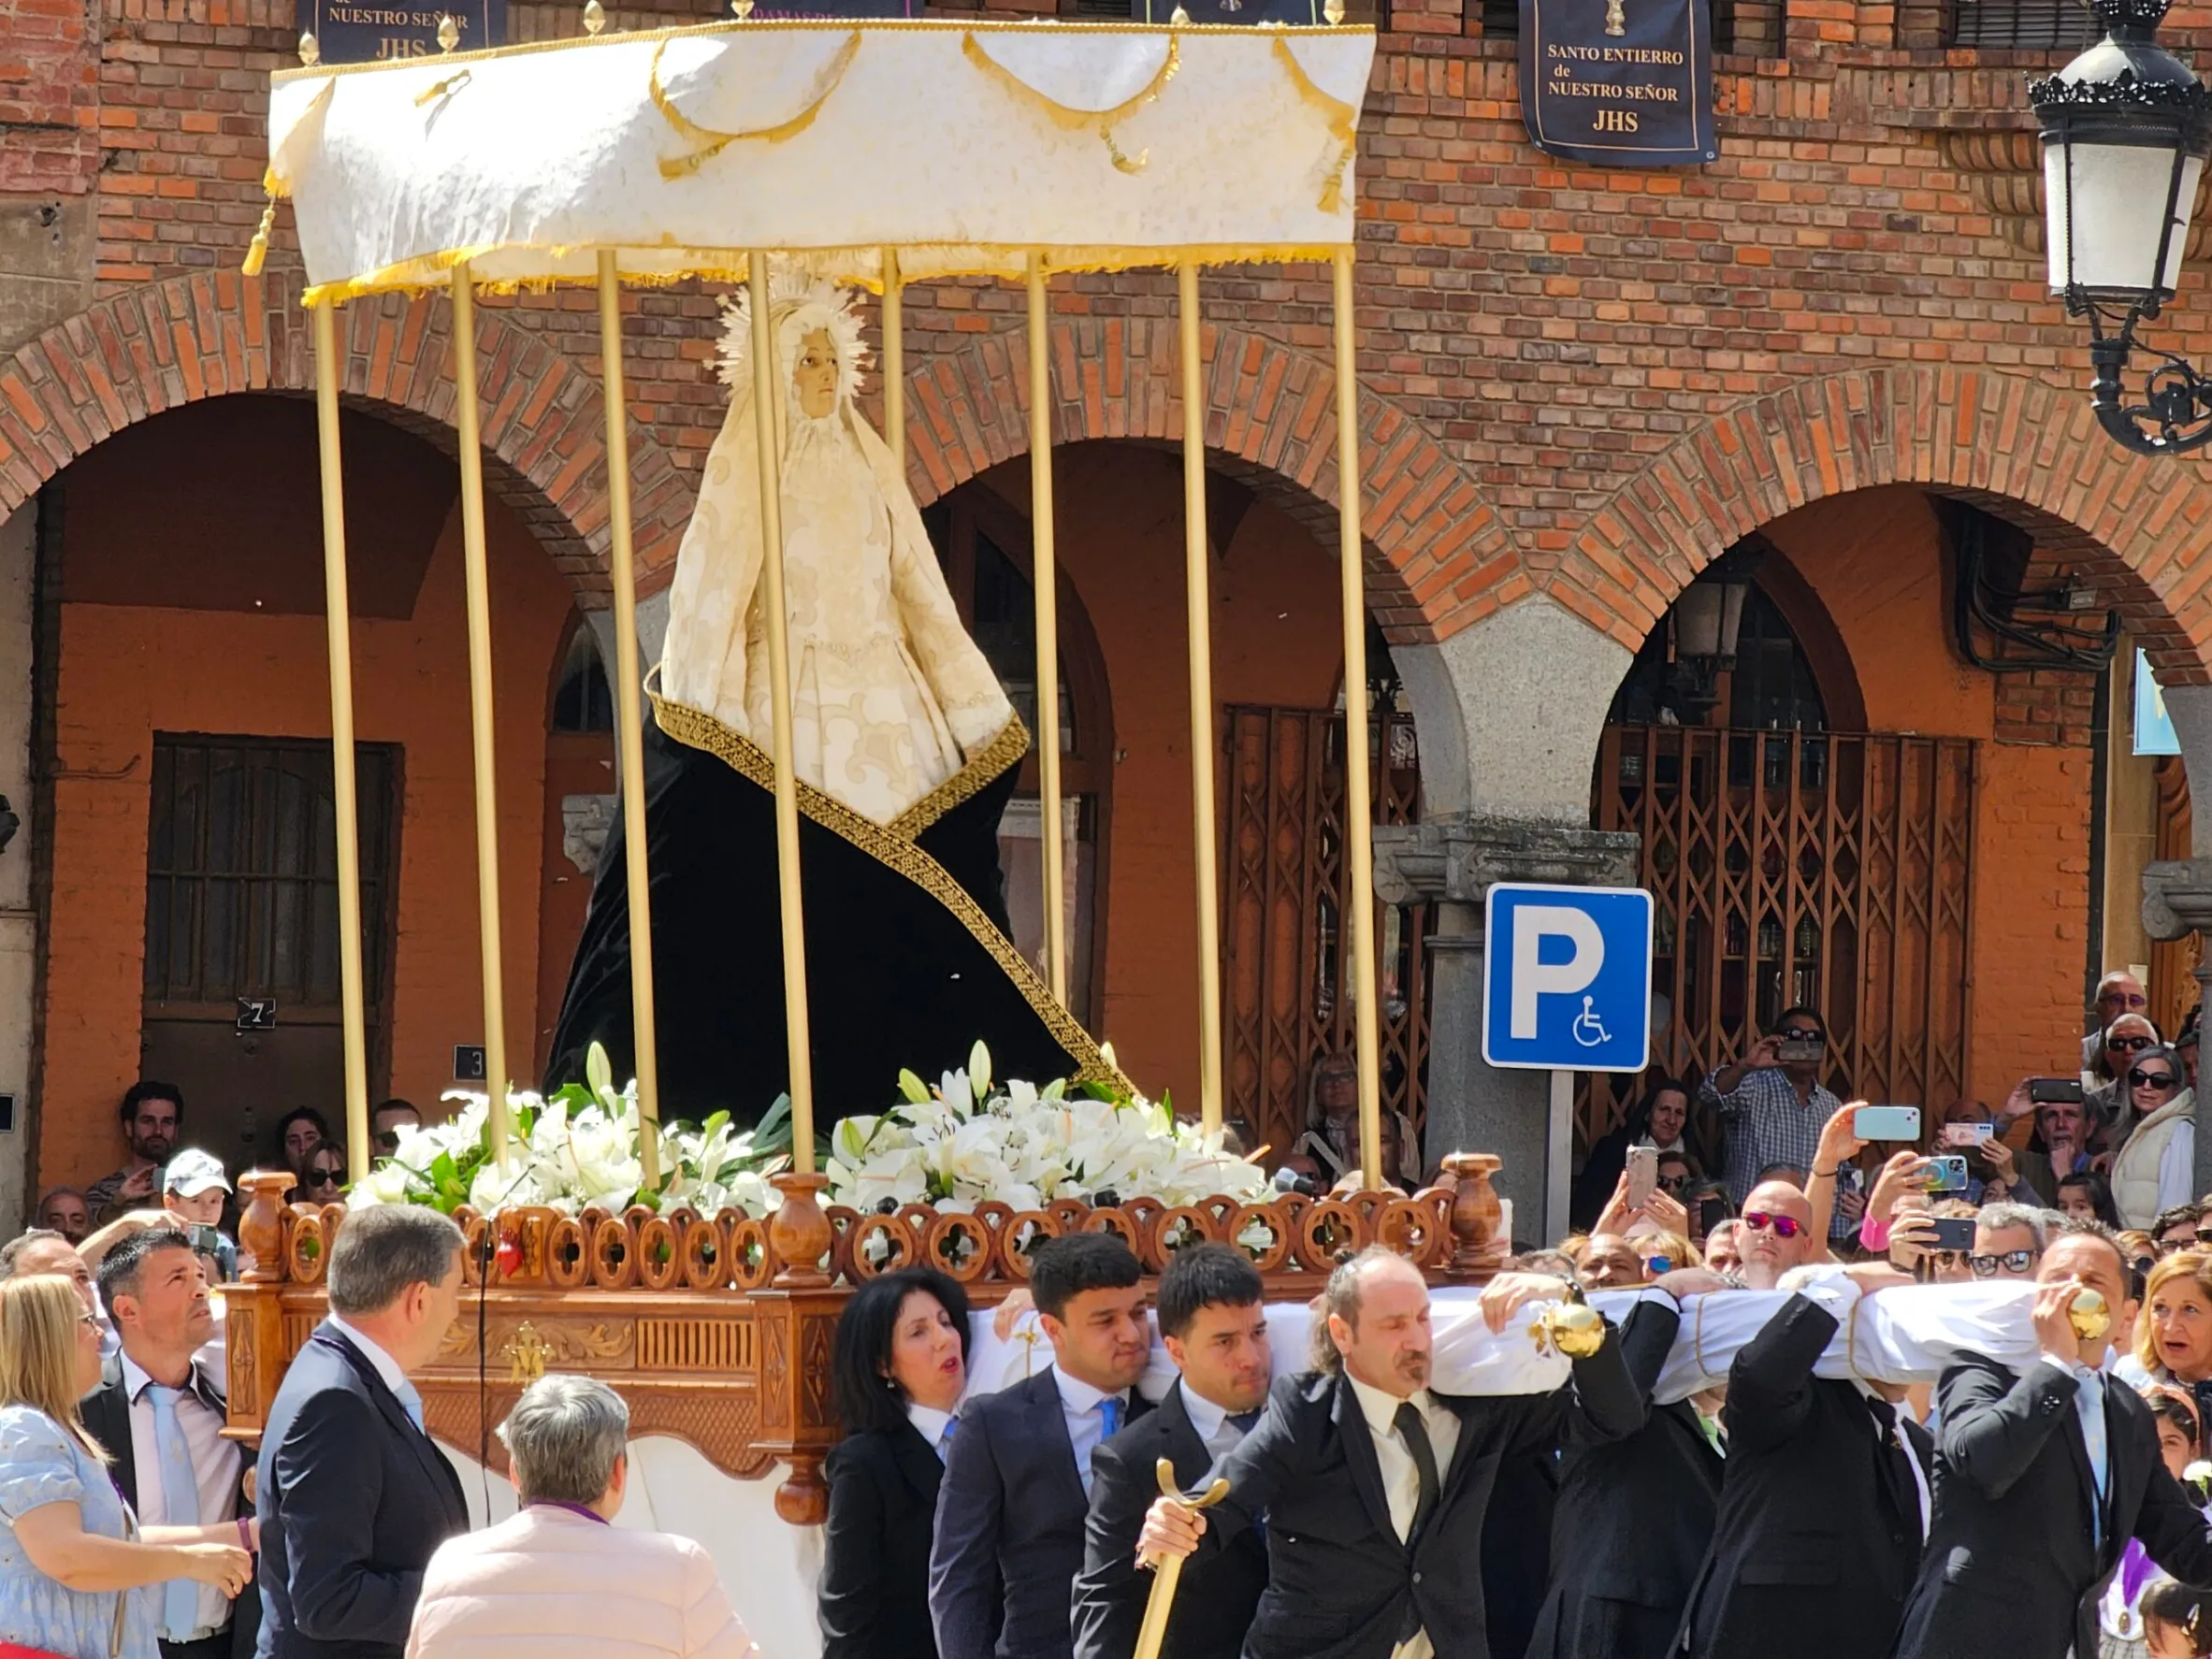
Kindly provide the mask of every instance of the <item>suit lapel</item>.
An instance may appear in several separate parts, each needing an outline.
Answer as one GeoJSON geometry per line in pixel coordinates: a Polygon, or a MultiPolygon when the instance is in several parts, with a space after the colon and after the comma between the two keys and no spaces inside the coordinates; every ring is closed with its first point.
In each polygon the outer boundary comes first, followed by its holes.
{"type": "Polygon", "coordinates": [[[89,1431],[111,1453],[111,1478],[135,1514],[140,1509],[127,1392],[118,1366],[117,1374],[103,1380],[103,1384],[83,1405],[89,1431]]]}
{"type": "Polygon", "coordinates": [[[407,1445],[439,1492],[444,1495],[464,1526],[467,1522],[466,1499],[457,1476],[425,1431],[417,1428],[398,1398],[365,1355],[344,1335],[336,1331],[318,1331],[312,1340],[325,1341],[334,1347],[357,1377],[393,1433],[407,1445]]]}
{"type": "Polygon", "coordinates": [[[1375,1528],[1381,1536],[1402,1549],[1390,1511],[1370,1430],[1350,1381],[1339,1373],[1335,1381],[1330,1414],[1342,1441],[1354,1485],[1375,1528]]]}
{"type": "Polygon", "coordinates": [[[1088,1503],[1054,1372],[1050,1368],[1037,1374],[1023,1385],[1031,1391],[1028,1406],[1029,1437],[1051,1462],[1058,1473],[1057,1479],[1063,1487],[1063,1498],[1079,1510],[1087,1510],[1088,1503]]]}
{"type": "Polygon", "coordinates": [[[1183,1386],[1179,1378],[1148,1421],[1153,1422],[1174,1468],[1178,1486],[1188,1491],[1201,1479],[1213,1462],[1212,1454],[1190,1418],[1183,1394],[1183,1386]]]}
{"type": "Polygon", "coordinates": [[[1439,1393],[1432,1392],[1432,1397],[1444,1406],[1457,1418],[1460,1425],[1450,1465],[1442,1474],[1439,1500],[1454,1493],[1479,1435],[1485,1403],[1480,1399],[1439,1393]]]}
{"type": "Polygon", "coordinates": [[[903,1478],[924,1505],[933,1509],[941,1479],[943,1466],[936,1452],[910,1423],[902,1423],[889,1436],[891,1456],[903,1478]]]}

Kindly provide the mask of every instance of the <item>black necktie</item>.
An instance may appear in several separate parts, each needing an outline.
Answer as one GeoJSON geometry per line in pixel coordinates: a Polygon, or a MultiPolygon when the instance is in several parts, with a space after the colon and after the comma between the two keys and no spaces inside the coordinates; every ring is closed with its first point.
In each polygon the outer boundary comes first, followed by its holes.
{"type": "Polygon", "coordinates": [[[1421,1411],[1410,1400],[1400,1404],[1394,1417],[1394,1427],[1414,1461],[1418,1478],[1418,1495],[1414,1514],[1407,1534],[1408,1544],[1417,1537],[1437,1504],[1439,1495],[1440,1482],[1433,1449],[1421,1411]]]}

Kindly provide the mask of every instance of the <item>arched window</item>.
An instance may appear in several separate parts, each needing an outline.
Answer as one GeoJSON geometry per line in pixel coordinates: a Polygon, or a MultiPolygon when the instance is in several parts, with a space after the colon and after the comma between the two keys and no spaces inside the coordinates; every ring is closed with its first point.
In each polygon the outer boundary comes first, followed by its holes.
{"type": "MultiPolygon", "coordinates": [[[[1068,1002],[1076,1017],[1094,1031],[1099,1023],[1105,945],[1106,857],[1111,800],[1113,725],[1104,658],[1081,601],[1064,570],[1057,582],[1060,634],[1060,738],[1063,844],[1063,902],[1068,921],[1068,1002]]],[[[984,484],[971,483],[925,510],[924,516],[961,617],[1034,737],[1038,729],[1032,549],[1028,523],[984,484]]],[[[1044,974],[1042,844],[1037,759],[1033,746],[1001,824],[1000,842],[1007,905],[1017,948],[1044,974]]]]}
{"type": "Polygon", "coordinates": [[[575,625],[565,652],[555,690],[550,725],[551,731],[573,733],[612,731],[615,721],[610,683],[590,622],[581,619],[575,625]]]}
{"type": "Polygon", "coordinates": [[[1714,670],[1682,657],[1672,611],[1648,637],[1618,690],[1608,717],[1609,725],[1718,725],[1736,729],[1796,730],[1814,735],[1829,729],[1829,714],[1811,662],[1780,609],[1754,576],[1743,600],[1733,664],[1714,670]]]}

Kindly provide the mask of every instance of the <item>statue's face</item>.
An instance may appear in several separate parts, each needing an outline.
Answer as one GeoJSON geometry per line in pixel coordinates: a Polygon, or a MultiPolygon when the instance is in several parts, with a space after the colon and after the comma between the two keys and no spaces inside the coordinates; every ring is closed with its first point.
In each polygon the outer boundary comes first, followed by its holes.
{"type": "Polygon", "coordinates": [[[803,336],[801,342],[801,352],[794,374],[795,384],[802,409],[810,419],[821,419],[831,414],[834,407],[839,375],[837,359],[828,329],[817,329],[803,336]]]}

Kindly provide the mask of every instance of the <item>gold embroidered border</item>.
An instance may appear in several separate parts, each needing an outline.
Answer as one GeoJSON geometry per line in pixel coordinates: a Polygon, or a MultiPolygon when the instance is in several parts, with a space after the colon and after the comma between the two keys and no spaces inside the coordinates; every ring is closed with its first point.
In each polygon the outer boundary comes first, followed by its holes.
{"type": "Polygon", "coordinates": [[[1029,749],[1030,734],[1017,713],[1011,714],[1002,730],[969,759],[961,770],[896,816],[888,828],[889,833],[910,842],[951,810],[968,801],[1011,766],[1017,765],[1029,749]]]}
{"type": "MultiPolygon", "coordinates": [[[[1076,1080],[1130,1087],[1126,1078],[976,902],[937,861],[915,844],[806,782],[797,781],[798,804],[802,815],[914,882],[943,904],[990,954],[1077,1064],[1076,1080]]],[[[716,757],[762,787],[773,789],[773,760],[760,746],[703,711],[668,700],[649,685],[647,690],[658,727],[672,739],[716,757]]],[[[933,794],[932,800],[974,773],[1013,736],[1017,758],[1028,738],[1017,715],[974,763],[933,794]]],[[[1005,761],[975,779],[960,800],[970,798],[1006,766],[1005,761]]],[[[938,808],[937,816],[959,802],[948,799],[938,808]]]]}

